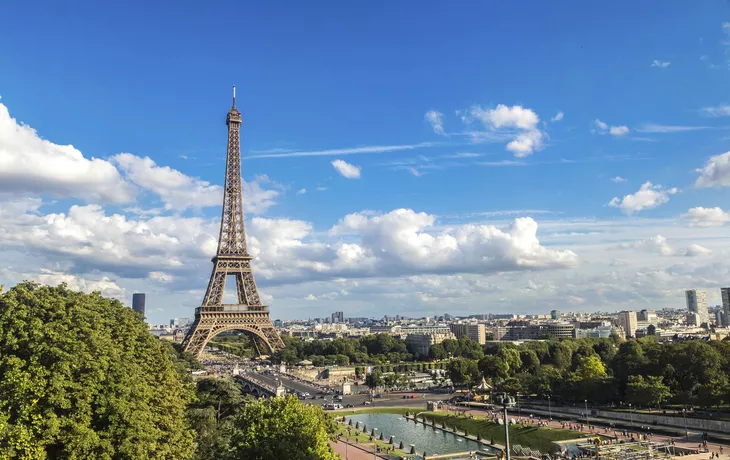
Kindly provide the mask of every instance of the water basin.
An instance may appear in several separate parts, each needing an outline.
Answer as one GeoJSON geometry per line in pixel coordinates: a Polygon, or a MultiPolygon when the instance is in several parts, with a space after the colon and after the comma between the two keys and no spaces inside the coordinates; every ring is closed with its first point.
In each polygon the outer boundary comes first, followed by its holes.
{"type": "Polygon", "coordinates": [[[418,454],[438,455],[468,452],[474,452],[478,450],[496,454],[496,450],[475,441],[466,439],[422,423],[418,423],[395,414],[357,414],[346,418],[352,420],[353,427],[357,422],[365,423],[369,431],[375,427],[378,434],[382,432],[387,440],[394,435],[396,447],[402,440],[406,450],[410,444],[414,444],[418,454]]]}

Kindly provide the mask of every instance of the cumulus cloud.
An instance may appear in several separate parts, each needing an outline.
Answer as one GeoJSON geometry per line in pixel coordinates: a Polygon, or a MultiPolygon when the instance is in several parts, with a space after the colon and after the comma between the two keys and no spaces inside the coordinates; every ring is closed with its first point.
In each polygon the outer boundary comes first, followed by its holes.
{"type": "Polygon", "coordinates": [[[298,195],[302,195],[307,193],[307,189],[305,188],[303,188],[299,190],[295,193],[298,195]]]}
{"type": "Polygon", "coordinates": [[[129,153],[121,153],[110,158],[125,174],[128,179],[138,186],[159,196],[163,202],[165,209],[172,209],[181,210],[190,207],[204,207],[220,205],[222,200],[222,187],[186,175],[167,166],[158,166],[153,160],[148,157],[143,158],[129,153]]]}
{"type": "Polygon", "coordinates": [[[617,176],[610,179],[610,180],[617,183],[626,182],[627,180],[627,179],[620,176],[617,176]]]}
{"type": "Polygon", "coordinates": [[[708,255],[713,254],[711,250],[707,248],[697,244],[690,244],[687,248],[684,254],[687,257],[695,257],[708,255]]]}
{"type": "Polygon", "coordinates": [[[725,212],[719,207],[710,208],[698,207],[688,209],[687,213],[682,215],[681,217],[690,221],[690,226],[697,227],[714,227],[721,226],[730,221],[730,212],[725,212]]]}
{"type": "Polygon", "coordinates": [[[6,106],[0,103],[0,192],[15,195],[33,194],[38,195],[49,195],[60,198],[75,198],[88,202],[126,203],[134,200],[135,188],[125,181],[114,166],[108,161],[96,158],[87,158],[77,149],[70,145],[59,145],[44,139],[32,128],[12,118],[6,106]]]}
{"type": "Polygon", "coordinates": [[[628,134],[629,130],[629,128],[625,126],[611,126],[609,130],[609,134],[613,136],[622,136],[628,134]]]}
{"type": "MultiPolygon", "coordinates": [[[[124,173],[126,178],[139,187],[158,196],[163,203],[166,210],[183,210],[189,208],[202,208],[221,205],[223,196],[223,188],[218,185],[213,185],[206,181],[185,174],[167,166],[158,166],[153,160],[148,157],[143,158],[129,153],[121,153],[110,158],[124,173]]],[[[275,200],[280,194],[278,190],[264,188],[262,184],[273,184],[267,176],[262,175],[249,182],[242,180],[242,185],[245,210],[254,214],[262,213],[275,204],[275,200]]]]}
{"type": "Polygon", "coordinates": [[[552,120],[550,121],[555,122],[563,120],[564,116],[564,113],[561,111],[559,111],[555,116],[550,119],[552,120]]]}
{"type": "Polygon", "coordinates": [[[706,163],[704,167],[695,171],[700,173],[700,175],[695,182],[695,186],[700,188],[711,187],[730,186],[730,151],[725,153],[711,157],[706,163]]]}
{"type": "Polygon", "coordinates": [[[346,162],[342,160],[335,160],[330,162],[337,172],[344,177],[350,179],[359,179],[361,176],[361,169],[360,167],[346,162]]]}
{"type": "Polygon", "coordinates": [[[651,67],[664,68],[665,68],[669,67],[670,63],[669,61],[652,60],[654,61],[651,63],[651,67]]]}
{"type": "Polygon", "coordinates": [[[544,133],[539,128],[539,117],[533,110],[517,105],[510,107],[499,103],[495,109],[485,109],[476,105],[466,111],[462,112],[462,118],[466,123],[470,123],[474,120],[479,120],[488,131],[487,133],[480,132],[474,133],[475,140],[489,138],[491,134],[496,134],[500,138],[512,139],[506,146],[507,150],[513,152],[516,157],[526,157],[543,148],[544,133]]]}
{"type": "Polygon", "coordinates": [[[656,252],[663,256],[671,256],[677,254],[673,247],[669,244],[664,236],[660,235],[656,235],[645,239],[638,240],[628,243],[621,243],[618,247],[622,249],[643,249],[652,252],[656,252]]]}
{"type": "Polygon", "coordinates": [[[425,114],[424,118],[431,126],[434,132],[439,135],[445,135],[445,131],[443,125],[443,114],[437,111],[432,109],[425,114]]]}
{"type": "Polygon", "coordinates": [[[595,128],[595,132],[599,134],[609,134],[616,137],[624,136],[630,132],[629,128],[623,125],[615,126],[610,126],[606,123],[596,118],[594,121],[595,128]]]}
{"type": "Polygon", "coordinates": [[[669,196],[677,192],[676,188],[667,189],[659,185],[654,185],[648,181],[641,186],[639,191],[633,194],[626,195],[622,198],[615,197],[609,202],[609,206],[619,208],[623,212],[629,215],[642,210],[655,208],[669,201],[669,196]]]}

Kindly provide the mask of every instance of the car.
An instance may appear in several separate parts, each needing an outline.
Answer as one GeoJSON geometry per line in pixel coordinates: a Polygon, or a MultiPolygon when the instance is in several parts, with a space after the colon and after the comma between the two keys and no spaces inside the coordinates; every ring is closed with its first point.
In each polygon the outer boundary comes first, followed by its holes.
{"type": "Polygon", "coordinates": [[[375,398],[382,398],[382,394],[379,393],[375,395],[375,398]]]}
{"type": "Polygon", "coordinates": [[[348,404],[344,406],[347,408],[352,408],[355,406],[352,404],[348,404]]]}
{"type": "Polygon", "coordinates": [[[371,401],[365,401],[364,400],[363,405],[371,405],[371,401]]]}
{"type": "Polygon", "coordinates": [[[342,401],[343,400],[343,396],[341,395],[339,395],[334,398],[338,401],[342,401]]]}

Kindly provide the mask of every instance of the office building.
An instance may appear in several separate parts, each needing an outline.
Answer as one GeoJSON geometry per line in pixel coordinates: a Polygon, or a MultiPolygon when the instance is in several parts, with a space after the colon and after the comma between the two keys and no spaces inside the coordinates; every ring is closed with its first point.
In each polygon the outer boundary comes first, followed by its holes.
{"type": "Polygon", "coordinates": [[[557,310],[552,310],[550,313],[550,315],[551,319],[556,320],[560,318],[560,312],[557,310]]]}
{"type": "Polygon", "coordinates": [[[721,288],[721,293],[722,303],[721,307],[722,311],[723,323],[724,326],[730,326],[730,287],[721,288]]]}
{"type": "Polygon", "coordinates": [[[623,311],[618,314],[616,320],[617,325],[623,328],[625,334],[625,338],[634,338],[637,327],[638,320],[637,319],[637,315],[635,311],[623,311]]]}
{"type": "Polygon", "coordinates": [[[484,324],[450,324],[449,326],[451,331],[457,339],[462,337],[466,337],[480,344],[486,344],[486,329],[484,324]]]}
{"type": "Polygon", "coordinates": [[[432,345],[438,344],[448,339],[455,339],[455,336],[447,328],[446,332],[432,333],[418,333],[408,334],[405,341],[408,350],[415,355],[421,357],[427,356],[432,345]]]}
{"type": "Polygon", "coordinates": [[[145,293],[134,293],[132,299],[132,309],[139,314],[144,317],[145,313],[145,293]]]}
{"type": "Polygon", "coordinates": [[[338,311],[331,314],[331,322],[334,323],[344,323],[344,314],[342,311],[338,311]]]}
{"type": "Polygon", "coordinates": [[[693,289],[685,291],[687,309],[689,313],[696,313],[699,317],[701,323],[706,323],[709,319],[708,307],[706,293],[707,292],[700,290],[693,289]]]}

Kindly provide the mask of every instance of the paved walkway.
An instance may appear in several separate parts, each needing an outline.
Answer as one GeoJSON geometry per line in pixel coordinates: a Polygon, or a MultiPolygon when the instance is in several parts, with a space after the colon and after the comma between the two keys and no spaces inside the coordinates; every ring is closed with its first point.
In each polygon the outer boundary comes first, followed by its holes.
{"type": "MultiPolygon", "coordinates": [[[[524,416],[520,419],[514,414],[510,414],[510,418],[514,418],[526,424],[531,424],[535,425],[539,423],[545,426],[558,429],[565,429],[569,426],[577,433],[593,434],[614,437],[625,442],[629,442],[632,436],[637,440],[641,432],[636,430],[615,430],[602,426],[593,426],[589,427],[582,424],[569,422],[563,422],[555,420],[550,421],[545,417],[534,417],[524,416]],[[623,436],[624,431],[628,434],[623,436]]],[[[671,436],[659,434],[651,434],[651,441],[667,443],[673,440],[677,447],[681,447],[689,449],[698,449],[701,444],[700,435],[690,436],[689,440],[685,440],[684,436],[671,436]]],[[[693,459],[693,458],[702,459],[710,458],[711,453],[721,453],[720,458],[726,459],[730,458],[730,446],[713,443],[708,443],[709,452],[689,456],[685,455],[684,458],[693,459]]],[[[463,408],[458,408],[458,412],[463,412],[468,416],[473,414],[475,417],[484,418],[489,412],[482,409],[471,409],[463,411],[463,408]]],[[[560,414],[561,416],[570,414],[560,414]]]]}

